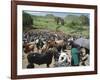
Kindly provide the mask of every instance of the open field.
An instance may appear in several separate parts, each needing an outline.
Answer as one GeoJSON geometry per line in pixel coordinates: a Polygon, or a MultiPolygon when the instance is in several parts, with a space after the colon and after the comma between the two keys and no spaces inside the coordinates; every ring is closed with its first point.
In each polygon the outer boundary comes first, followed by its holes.
{"type": "MultiPolygon", "coordinates": [[[[67,34],[72,35],[77,35],[84,36],[88,38],[89,36],[89,27],[90,29],[89,24],[89,17],[83,14],[77,15],[79,14],[75,15],[74,14],[70,15],[70,14],[64,17],[60,17],[53,15],[53,13],[50,14],[48,13],[49,14],[43,13],[47,15],[43,16],[42,17],[40,13],[40,15],[32,14],[27,14],[30,15],[32,19],[29,23],[31,22],[32,26],[31,25],[31,30],[32,28],[37,29],[46,29],[58,31],[61,31],[67,34]],[[58,22],[54,19],[57,18],[61,18],[62,20],[60,21],[64,20],[64,24],[62,26],[61,22],[57,23],[58,22]]],[[[24,25],[23,27],[23,31],[27,31],[27,27],[29,27],[24,25]]],[[[62,13],[58,14],[61,15],[61,14],[62,13]]],[[[27,19],[26,17],[25,19],[27,19]]]]}

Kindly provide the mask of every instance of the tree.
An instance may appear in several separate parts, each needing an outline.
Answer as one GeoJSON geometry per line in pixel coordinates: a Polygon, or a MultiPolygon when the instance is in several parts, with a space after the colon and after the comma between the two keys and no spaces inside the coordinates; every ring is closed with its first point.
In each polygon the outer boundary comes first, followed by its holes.
{"type": "Polygon", "coordinates": [[[52,14],[47,14],[46,17],[49,18],[53,18],[56,17],[52,14]]]}
{"type": "Polygon", "coordinates": [[[30,14],[23,12],[23,27],[33,25],[33,19],[30,14]]]}
{"type": "Polygon", "coordinates": [[[79,18],[82,25],[86,25],[89,26],[89,18],[87,16],[83,15],[82,14],[79,18]]]}

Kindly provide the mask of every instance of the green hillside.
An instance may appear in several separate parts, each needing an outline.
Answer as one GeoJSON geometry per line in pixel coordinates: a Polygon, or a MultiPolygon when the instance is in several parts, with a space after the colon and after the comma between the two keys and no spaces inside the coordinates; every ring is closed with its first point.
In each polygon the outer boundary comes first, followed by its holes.
{"type": "MultiPolygon", "coordinates": [[[[74,15],[68,15],[62,19],[64,19],[64,25],[58,24],[55,22],[55,17],[57,16],[55,16],[51,14],[50,14],[43,16],[32,15],[28,14],[29,15],[30,15],[33,20],[33,22],[31,22],[32,27],[38,29],[46,29],[53,30],[57,31],[58,30],[63,32],[67,34],[74,35],[81,35],[87,37],[89,37],[89,18],[87,16],[83,15],[78,16],[74,15]]],[[[24,24],[25,22],[24,21],[26,21],[27,20],[23,20],[23,21],[24,24]]],[[[23,14],[23,19],[25,19],[24,16],[23,14]]],[[[25,26],[26,25],[22,26],[25,27],[25,26]]]]}

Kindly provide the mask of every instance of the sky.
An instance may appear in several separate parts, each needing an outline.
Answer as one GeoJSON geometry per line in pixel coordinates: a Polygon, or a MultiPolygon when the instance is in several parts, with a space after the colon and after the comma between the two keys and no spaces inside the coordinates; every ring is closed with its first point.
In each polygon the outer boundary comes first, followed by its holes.
{"type": "Polygon", "coordinates": [[[77,16],[84,15],[88,17],[89,17],[89,13],[75,13],[63,12],[45,12],[41,11],[43,12],[37,11],[31,11],[25,10],[23,11],[32,15],[40,16],[44,16],[48,14],[53,14],[55,16],[59,17],[63,17],[63,18],[68,15],[76,15],[77,16]]]}

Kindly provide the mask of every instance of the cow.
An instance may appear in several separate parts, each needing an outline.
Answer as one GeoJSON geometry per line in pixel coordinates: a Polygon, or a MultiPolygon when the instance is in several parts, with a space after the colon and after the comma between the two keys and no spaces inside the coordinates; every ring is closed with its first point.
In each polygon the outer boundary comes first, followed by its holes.
{"type": "Polygon", "coordinates": [[[44,44],[42,40],[41,39],[37,39],[36,41],[36,45],[38,49],[41,49],[42,48],[44,44]]]}
{"type": "Polygon", "coordinates": [[[43,64],[47,64],[47,68],[51,66],[50,65],[52,61],[53,57],[55,53],[55,51],[51,49],[50,49],[44,54],[34,53],[30,53],[27,57],[29,65],[28,63],[27,68],[34,68],[34,63],[39,65],[43,64]]]}
{"type": "Polygon", "coordinates": [[[25,47],[23,48],[25,53],[30,53],[28,52],[34,51],[34,48],[36,51],[36,46],[35,42],[29,42],[31,43],[27,43],[23,46],[25,47]]]}
{"type": "Polygon", "coordinates": [[[71,66],[71,56],[67,51],[65,52],[61,52],[59,56],[58,61],[55,66],[58,67],[62,67],[60,66],[64,67],[67,66],[71,66]]]}
{"type": "Polygon", "coordinates": [[[64,51],[66,49],[66,45],[67,46],[65,41],[63,40],[55,40],[56,44],[56,46],[59,52],[64,51]]]}

